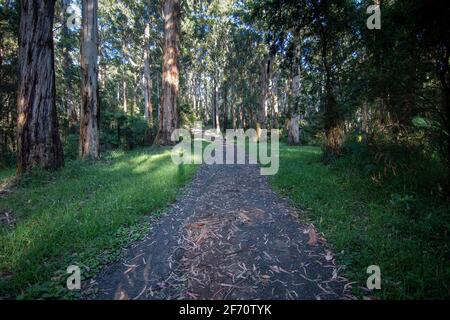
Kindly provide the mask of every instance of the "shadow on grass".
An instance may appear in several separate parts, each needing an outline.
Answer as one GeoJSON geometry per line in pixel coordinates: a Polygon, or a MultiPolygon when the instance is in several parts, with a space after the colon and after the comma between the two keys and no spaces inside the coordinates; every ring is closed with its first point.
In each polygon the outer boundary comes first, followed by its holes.
{"type": "Polygon", "coordinates": [[[435,180],[434,187],[443,175],[432,168],[423,173],[399,175],[378,183],[361,167],[355,166],[358,159],[344,158],[331,165],[325,165],[320,162],[320,148],[296,147],[289,147],[282,145],[280,151],[280,170],[278,175],[270,178],[271,183],[278,192],[288,196],[302,211],[302,218],[315,223],[338,255],[339,262],[347,266],[347,276],[364,286],[367,278],[366,270],[369,265],[380,265],[382,273],[382,290],[370,294],[389,299],[405,299],[444,298],[448,297],[448,284],[450,280],[449,255],[450,235],[450,203],[425,188],[419,188],[423,184],[431,187],[430,180],[435,180]]]}

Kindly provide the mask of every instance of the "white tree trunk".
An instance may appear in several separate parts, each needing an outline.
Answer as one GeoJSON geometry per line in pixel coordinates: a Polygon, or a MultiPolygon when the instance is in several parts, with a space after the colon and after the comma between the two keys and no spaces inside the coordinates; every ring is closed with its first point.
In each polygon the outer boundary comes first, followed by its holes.
{"type": "Polygon", "coordinates": [[[127,95],[127,84],[126,80],[123,80],[123,109],[124,113],[128,113],[127,95]]]}
{"type": "Polygon", "coordinates": [[[300,134],[299,125],[300,117],[297,115],[292,115],[291,119],[288,122],[288,144],[291,145],[299,145],[300,143],[300,134]]]}
{"type": "Polygon", "coordinates": [[[257,117],[256,129],[258,140],[261,135],[261,129],[266,128],[267,124],[268,106],[268,99],[270,92],[269,93],[271,75],[272,73],[272,64],[273,60],[271,55],[268,54],[261,65],[261,78],[260,80],[261,92],[259,110],[257,117]]]}
{"type": "Polygon", "coordinates": [[[153,141],[153,115],[152,92],[152,82],[150,68],[150,54],[149,50],[150,32],[150,26],[151,25],[147,24],[145,29],[144,42],[144,77],[143,81],[144,103],[144,116],[147,123],[148,129],[147,127],[146,142],[150,145],[153,141]]]}
{"type": "Polygon", "coordinates": [[[98,159],[99,155],[99,137],[98,133],[99,111],[98,84],[98,20],[97,16],[98,8],[98,0],[82,0],[82,14],[83,24],[81,44],[82,95],[80,123],[80,157],[83,158],[89,157],[93,159],[98,159]]]}

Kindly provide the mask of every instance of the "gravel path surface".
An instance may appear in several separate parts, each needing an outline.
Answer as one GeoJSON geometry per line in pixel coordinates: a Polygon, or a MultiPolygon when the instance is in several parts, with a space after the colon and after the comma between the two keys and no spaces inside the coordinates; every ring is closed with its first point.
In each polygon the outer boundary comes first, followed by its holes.
{"type": "Polygon", "coordinates": [[[202,165],[192,182],[186,187],[182,196],[171,206],[145,239],[129,248],[122,261],[108,266],[95,281],[98,290],[97,299],[224,299],[232,300],[249,299],[351,299],[350,284],[340,274],[342,269],[336,263],[333,255],[324,245],[325,240],[315,233],[312,226],[302,225],[298,220],[298,214],[286,199],[281,198],[271,190],[267,178],[261,175],[257,165],[202,165]]]}

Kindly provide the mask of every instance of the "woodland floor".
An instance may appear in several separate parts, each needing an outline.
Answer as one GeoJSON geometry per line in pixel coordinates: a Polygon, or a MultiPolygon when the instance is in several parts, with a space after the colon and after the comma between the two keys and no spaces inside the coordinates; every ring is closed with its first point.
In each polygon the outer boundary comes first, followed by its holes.
{"type": "Polygon", "coordinates": [[[96,299],[329,299],[351,299],[351,284],[341,276],[342,267],[336,264],[333,254],[326,248],[324,239],[319,236],[316,246],[310,244],[309,226],[299,223],[298,213],[286,198],[282,198],[271,190],[267,178],[261,175],[258,165],[202,165],[193,180],[143,241],[137,242],[128,249],[122,260],[105,268],[89,287],[97,289],[96,299]]]}

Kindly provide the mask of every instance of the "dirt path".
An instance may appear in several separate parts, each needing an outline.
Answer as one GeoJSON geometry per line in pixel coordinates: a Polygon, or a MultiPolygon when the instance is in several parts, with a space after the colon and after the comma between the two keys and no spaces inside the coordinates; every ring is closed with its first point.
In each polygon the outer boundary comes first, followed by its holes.
{"type": "Polygon", "coordinates": [[[98,288],[98,299],[291,299],[342,299],[351,298],[347,281],[340,276],[340,267],[335,264],[332,254],[320,243],[315,246],[309,245],[308,227],[299,223],[296,212],[285,199],[280,198],[271,190],[266,177],[261,176],[258,165],[203,165],[184,193],[155,227],[145,240],[129,248],[123,260],[106,268],[96,281],[98,288]]]}

